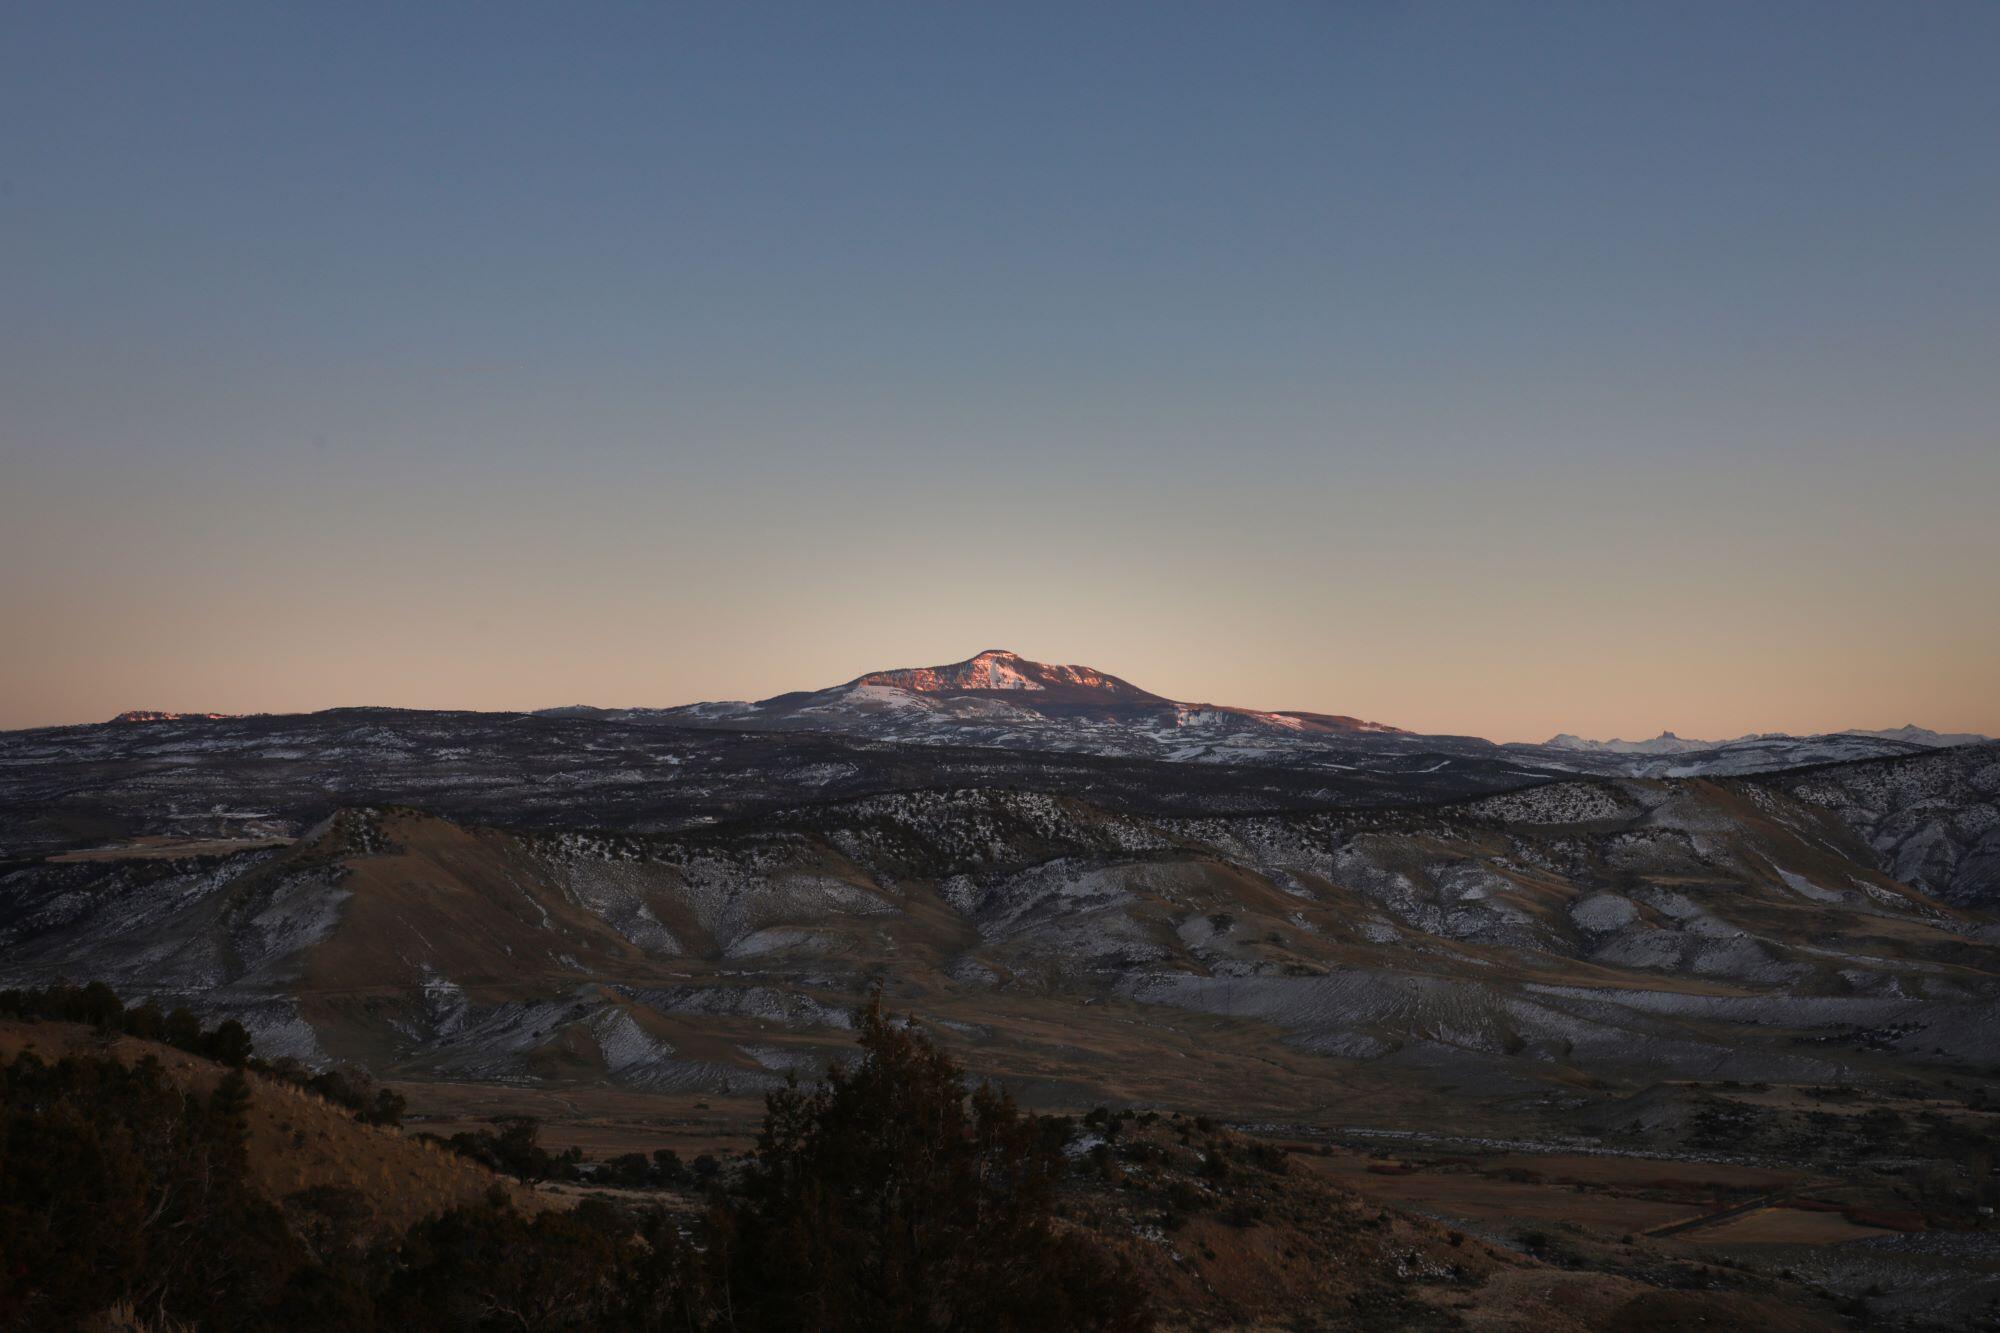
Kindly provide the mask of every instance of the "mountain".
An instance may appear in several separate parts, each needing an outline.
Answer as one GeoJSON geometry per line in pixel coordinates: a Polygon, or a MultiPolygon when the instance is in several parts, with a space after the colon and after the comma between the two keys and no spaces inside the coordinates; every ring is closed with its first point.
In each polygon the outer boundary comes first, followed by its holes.
{"type": "MultiPolygon", "coordinates": [[[[896,741],[1055,749],[1189,761],[1235,763],[1287,759],[1314,762],[1329,751],[1361,748],[1382,754],[1423,739],[1396,727],[1350,717],[1306,712],[1270,712],[1232,706],[1170,700],[1096,668],[1042,663],[995,648],[954,664],[870,672],[841,685],[746,703],[703,703],[653,714],[689,725],[831,731],[896,741]]],[[[1489,742],[1437,737],[1452,751],[1498,757],[1489,742]]]]}
{"type": "Polygon", "coordinates": [[[1266,712],[1214,704],[1178,702],[1153,694],[1117,677],[1090,667],[1039,663],[1006,650],[993,649],[961,662],[938,667],[890,670],[864,675],[844,686],[803,696],[781,696],[831,707],[863,690],[862,699],[881,699],[880,690],[940,699],[969,699],[982,703],[999,703],[1047,718],[1081,718],[1157,722],[1179,727],[1203,727],[1229,719],[1251,729],[1273,729],[1282,734],[1371,735],[1412,736],[1402,729],[1350,717],[1300,712],[1266,712]]]}
{"type": "Polygon", "coordinates": [[[1784,733],[1754,734],[1727,741],[1684,740],[1668,732],[1650,742],[1590,741],[1563,734],[1540,746],[1509,744],[1503,749],[1541,767],[1641,777],[1684,777],[1772,772],[1812,765],[1920,755],[1938,748],[1936,743],[1913,740],[1896,733],[1838,732],[1811,736],[1795,736],[1784,733]]]}
{"type": "Polygon", "coordinates": [[[185,713],[156,710],[134,709],[124,711],[112,718],[110,722],[125,724],[167,722],[186,720],[220,720],[238,715],[210,712],[185,713]]]}
{"type": "MultiPolygon", "coordinates": [[[[1348,715],[1173,700],[1092,666],[1041,663],[1005,649],[989,649],[957,663],[871,671],[837,686],[786,693],[762,700],[706,702],[668,708],[605,708],[581,704],[541,710],[535,719],[595,723],[622,734],[659,734],[662,728],[709,732],[817,734],[893,746],[962,747],[1009,752],[1017,756],[1063,754],[1308,772],[1325,779],[1393,786],[1440,773],[1416,788],[1518,784],[1583,772],[1607,776],[1676,777],[1767,772],[1807,765],[1916,754],[1985,739],[1971,734],[1942,734],[1913,726],[1877,731],[1852,730],[1813,736],[1764,733],[1717,741],[1681,738],[1668,731],[1649,741],[1590,740],[1566,732],[1540,744],[1496,743],[1476,737],[1426,734],[1348,715]]],[[[323,717],[412,718],[492,719],[513,718],[512,714],[431,714],[376,708],[332,710],[323,717]]],[[[176,722],[237,722],[228,715],[133,711],[115,720],[158,727],[176,722]]],[[[75,737],[83,728],[48,729],[75,737]]]]}
{"type": "Polygon", "coordinates": [[[1875,730],[1851,729],[1838,734],[1909,742],[1934,748],[1954,747],[1985,742],[1992,738],[1974,733],[1940,733],[1912,724],[1907,724],[1898,728],[1875,730]]]}
{"type": "Polygon", "coordinates": [[[1510,771],[1517,780],[1544,777],[1480,738],[1418,735],[1398,727],[1348,716],[1304,711],[1267,711],[1229,705],[1171,700],[1094,667],[1040,663],[1006,650],[993,648],[956,664],[876,671],[827,689],[789,693],[754,702],[703,703],[668,710],[630,710],[693,727],[832,732],[900,743],[969,745],[1149,758],[1181,763],[1284,765],[1390,774],[1462,763],[1510,771]]]}
{"type": "Polygon", "coordinates": [[[1646,741],[1629,741],[1621,739],[1601,740],[1586,739],[1567,733],[1560,734],[1543,743],[1543,748],[1599,754],[1644,755],[1679,754],[1716,748],[1727,743],[1684,739],[1664,730],[1659,737],[1646,741]]]}
{"type": "Polygon", "coordinates": [[[1719,742],[1684,740],[1668,732],[1649,742],[1593,741],[1564,733],[1541,745],[1499,744],[1475,737],[1430,735],[1352,716],[1171,700],[1097,668],[1039,662],[995,648],[958,663],[872,672],[831,688],[788,693],[755,702],[710,702],[663,710],[620,710],[609,716],[659,718],[690,727],[837,733],[902,744],[946,744],[1148,758],[1173,762],[1273,766],[1392,775],[1443,766],[1508,770],[1523,781],[1567,773],[1664,777],[1769,771],[1802,765],[1911,754],[1962,740],[1912,728],[1803,737],[1772,733],[1719,742]]]}
{"type": "Polygon", "coordinates": [[[1006,650],[993,649],[981,653],[965,661],[940,667],[893,670],[866,674],[849,683],[848,688],[874,686],[935,695],[1008,690],[1032,695],[1035,704],[1061,700],[1097,708],[1152,707],[1170,702],[1119,679],[1088,667],[1037,663],[1006,650]]]}

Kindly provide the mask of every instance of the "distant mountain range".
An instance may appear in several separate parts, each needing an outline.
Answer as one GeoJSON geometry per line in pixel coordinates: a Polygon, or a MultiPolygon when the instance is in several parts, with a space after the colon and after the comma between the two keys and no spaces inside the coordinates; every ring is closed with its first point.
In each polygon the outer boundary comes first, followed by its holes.
{"type": "Polygon", "coordinates": [[[241,715],[210,712],[196,712],[190,713],[143,709],[133,709],[120,713],[110,720],[114,723],[139,723],[172,722],[187,720],[222,720],[236,717],[241,715]]]}
{"type": "Polygon", "coordinates": [[[668,709],[557,709],[551,714],[654,718],[685,726],[782,731],[823,731],[893,742],[1052,750],[1186,762],[1301,766],[1386,774],[1451,763],[1514,764],[1523,778],[1569,771],[1628,776],[1686,776],[1767,771],[1809,764],[1903,755],[1985,740],[1970,734],[1945,735],[1917,727],[1808,736],[1768,733],[1721,741],[1685,740],[1667,732],[1652,741],[1593,741],[1564,733],[1540,745],[1493,742],[1474,737],[1428,735],[1352,716],[1293,710],[1267,711],[1229,705],[1171,700],[1094,667],[1043,663],[994,648],[953,664],[872,672],[831,688],[788,693],[755,702],[709,702],[668,709]]]}
{"type": "MultiPolygon", "coordinates": [[[[1685,754],[1717,750],[1730,747],[1828,738],[1804,738],[1786,732],[1756,733],[1722,741],[1681,738],[1670,731],[1663,731],[1658,737],[1643,741],[1585,739],[1568,733],[1559,734],[1543,744],[1545,748],[1629,755],[1656,755],[1685,754]]],[[[1908,743],[1930,748],[1944,748],[1984,742],[1990,738],[1974,733],[1939,733],[1910,723],[1899,728],[1872,730],[1848,729],[1828,736],[1881,740],[1908,743]]]]}
{"type": "MultiPolygon", "coordinates": [[[[1914,725],[1803,736],[1773,732],[1720,740],[1685,739],[1667,731],[1648,741],[1592,740],[1564,732],[1541,744],[1497,743],[1477,737],[1427,734],[1347,715],[1173,700],[1091,666],[1043,663],[1003,649],[990,649],[958,663],[874,671],[833,687],[791,692],[756,701],[717,701],[667,708],[605,708],[583,705],[541,710],[536,717],[581,718],[715,730],[824,733],[899,744],[967,746],[1191,763],[1290,767],[1397,778],[1453,770],[1478,784],[1581,773],[1610,776],[1681,777],[1764,772],[1815,764],[1909,755],[1988,740],[1973,733],[1941,733],[1914,725]]],[[[224,720],[232,715],[130,710],[112,720],[121,724],[224,720]]]]}

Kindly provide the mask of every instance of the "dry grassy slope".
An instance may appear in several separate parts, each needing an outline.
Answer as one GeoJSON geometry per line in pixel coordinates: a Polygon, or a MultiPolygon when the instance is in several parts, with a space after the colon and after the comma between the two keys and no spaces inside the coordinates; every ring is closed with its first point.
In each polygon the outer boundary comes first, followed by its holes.
{"type": "Polygon", "coordinates": [[[380,821],[385,850],[344,858],[342,887],[350,891],[337,928],[313,948],[304,986],[310,991],[398,991],[420,986],[428,975],[442,975],[468,987],[512,987],[593,970],[612,970],[644,959],[641,949],[568,899],[502,834],[464,828],[440,819],[391,814],[380,821]]]}
{"type": "MultiPolygon", "coordinates": [[[[349,1111],[285,1083],[251,1073],[249,1157],[253,1183],[260,1193],[276,1202],[299,1190],[323,1186],[355,1189],[367,1196],[374,1210],[373,1226],[398,1232],[422,1217],[481,1199],[498,1186],[524,1207],[540,1206],[529,1191],[475,1163],[393,1129],[358,1123],[349,1111]]],[[[150,1056],[160,1062],[178,1085],[206,1096],[228,1072],[219,1065],[163,1044],[124,1036],[107,1039],[83,1024],[0,1022],[0,1059],[10,1060],[25,1050],[52,1062],[69,1053],[107,1054],[129,1064],[150,1056]]]]}

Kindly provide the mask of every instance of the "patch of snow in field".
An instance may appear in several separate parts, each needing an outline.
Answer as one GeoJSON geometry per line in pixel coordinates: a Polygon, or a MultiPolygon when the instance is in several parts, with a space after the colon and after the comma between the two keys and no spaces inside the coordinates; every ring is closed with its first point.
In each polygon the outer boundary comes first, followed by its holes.
{"type": "Polygon", "coordinates": [[[1845,900],[1845,895],[1836,891],[1825,889],[1805,877],[1778,867],[1774,863],[1773,868],[1781,879],[1789,888],[1810,900],[1823,903],[1838,903],[1845,900]]]}
{"type": "Polygon", "coordinates": [[[1629,899],[1619,894],[1603,892],[1580,899],[1570,908],[1570,915],[1579,927],[1594,933],[1616,931],[1632,924],[1638,919],[1638,909],[1629,899]]]}
{"type": "Polygon", "coordinates": [[[651,1065],[674,1055],[674,1047],[648,1034],[630,1014],[614,1009],[608,1009],[591,1021],[590,1028],[599,1048],[607,1071],[616,1076],[638,1065],[651,1065]]]}
{"type": "Polygon", "coordinates": [[[441,1036],[451,1035],[464,1027],[470,1015],[470,1005],[461,988],[455,983],[437,973],[426,963],[423,967],[422,991],[426,1018],[431,1031],[441,1036]]]}
{"type": "Polygon", "coordinates": [[[853,1016],[846,1004],[830,1004],[806,993],[762,985],[738,986],[689,986],[673,988],[617,988],[621,993],[664,1013],[688,1014],[763,1019],[791,1027],[852,1028],[853,1016]]]}
{"type": "Polygon", "coordinates": [[[800,929],[780,927],[768,927],[755,931],[731,941],[724,951],[725,957],[736,958],[751,957],[786,950],[795,950],[832,944],[831,938],[823,933],[800,929]]]}

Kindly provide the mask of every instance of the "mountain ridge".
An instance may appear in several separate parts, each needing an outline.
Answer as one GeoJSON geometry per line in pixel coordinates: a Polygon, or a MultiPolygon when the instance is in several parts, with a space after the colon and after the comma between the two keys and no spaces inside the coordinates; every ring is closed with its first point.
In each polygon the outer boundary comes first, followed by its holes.
{"type": "MultiPolygon", "coordinates": [[[[1497,742],[1474,736],[1429,735],[1351,715],[1173,700],[1095,666],[1044,663],[1004,648],[990,648],[954,663],[870,671],[831,687],[792,691],[753,701],[709,701],[664,708],[575,705],[480,717],[590,718],[704,730],[828,734],[899,745],[958,746],[1032,753],[1066,753],[1196,764],[1293,768],[1325,773],[1366,773],[1390,780],[1457,767],[1509,773],[1522,781],[1548,780],[1572,773],[1664,778],[1768,772],[1817,764],[1902,756],[1986,741],[1974,733],[1941,733],[1911,724],[1882,730],[1853,729],[1812,735],[1766,732],[1715,741],[1681,737],[1668,730],[1647,741],[1595,740],[1564,732],[1543,743],[1497,742]]],[[[124,726],[229,720],[227,715],[130,710],[113,721],[124,726]]],[[[424,710],[377,710],[389,715],[424,710]]]]}
{"type": "Polygon", "coordinates": [[[1817,733],[1759,732],[1722,740],[1705,740],[1680,737],[1671,730],[1663,730],[1658,737],[1643,742],[1620,739],[1594,740],[1567,733],[1560,733],[1542,744],[1544,748],[1575,750],[1594,753],[1642,754],[1681,754],[1758,742],[1811,740],[1826,737],[1852,737],[1906,742],[1931,748],[1941,748],[1984,743],[1993,738],[1976,733],[1942,733],[1910,723],[1896,728],[1878,729],[1848,728],[1833,732],[1817,733]]]}

